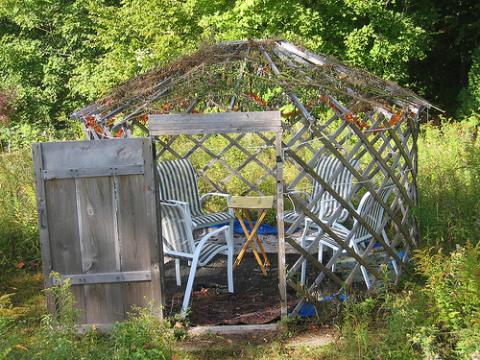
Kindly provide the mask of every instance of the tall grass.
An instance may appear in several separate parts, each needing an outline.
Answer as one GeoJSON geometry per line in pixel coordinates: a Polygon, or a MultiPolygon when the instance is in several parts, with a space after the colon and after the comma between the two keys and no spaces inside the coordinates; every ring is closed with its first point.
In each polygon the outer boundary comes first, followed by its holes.
{"type": "Polygon", "coordinates": [[[419,142],[419,171],[418,180],[420,196],[420,204],[418,213],[424,245],[440,246],[446,250],[453,250],[457,244],[464,244],[468,241],[477,242],[479,237],[480,225],[480,141],[473,136],[473,130],[468,123],[456,122],[444,122],[440,128],[430,125],[423,125],[419,142]]]}
{"type": "Polygon", "coordinates": [[[40,324],[35,330],[35,334],[27,333],[22,328],[22,323],[29,319],[25,308],[12,305],[8,296],[0,296],[0,359],[24,359],[55,360],[86,359],[105,360],[110,359],[125,360],[134,359],[171,360],[173,356],[172,345],[174,337],[169,323],[159,320],[153,316],[154,310],[149,308],[141,309],[134,309],[125,322],[115,324],[110,334],[102,334],[97,332],[94,325],[85,335],[81,336],[76,332],[75,323],[77,313],[74,307],[74,300],[68,282],[60,286],[55,286],[49,289],[58,309],[56,317],[49,314],[43,316],[40,324]]]}
{"type": "Polygon", "coordinates": [[[10,270],[16,267],[28,267],[30,262],[39,260],[39,246],[37,226],[37,218],[35,192],[31,156],[29,151],[19,151],[12,153],[6,153],[0,154],[0,271],[10,270]]]}

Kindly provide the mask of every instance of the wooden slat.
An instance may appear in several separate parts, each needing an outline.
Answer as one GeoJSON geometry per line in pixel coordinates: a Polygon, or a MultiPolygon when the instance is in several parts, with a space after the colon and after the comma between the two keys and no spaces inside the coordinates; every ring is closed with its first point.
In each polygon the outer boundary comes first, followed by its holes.
{"type": "Polygon", "coordinates": [[[260,209],[267,209],[273,207],[274,196],[233,196],[228,199],[228,207],[235,208],[260,209]]]}
{"type": "Polygon", "coordinates": [[[43,160],[44,162],[43,170],[52,171],[74,168],[78,169],[83,168],[108,168],[123,165],[143,165],[142,151],[139,149],[142,139],[111,139],[113,140],[91,141],[76,141],[62,142],[42,143],[43,160]]]}
{"type": "Polygon", "coordinates": [[[222,113],[200,114],[181,114],[149,115],[149,125],[150,135],[156,136],[165,135],[192,134],[226,133],[245,132],[277,131],[281,130],[281,121],[280,112],[276,111],[267,111],[263,112],[234,112],[222,113]]]}
{"type": "MultiPolygon", "coordinates": [[[[52,265],[52,270],[61,274],[69,274],[82,273],[81,251],[79,238],[76,195],[74,179],[62,179],[60,180],[51,180],[45,183],[46,197],[46,210],[48,214],[47,225],[49,233],[50,245],[49,249],[52,265]]],[[[79,322],[86,323],[84,287],[76,287],[71,289],[75,298],[76,306],[78,310],[79,322]]]]}
{"type": "Polygon", "coordinates": [[[58,169],[47,169],[42,171],[42,176],[44,180],[71,178],[93,177],[110,176],[119,175],[142,174],[144,173],[144,168],[143,164],[136,164],[130,165],[120,165],[105,167],[72,168],[58,169]]]}
{"type": "Polygon", "coordinates": [[[62,275],[60,281],[54,279],[53,284],[58,285],[62,284],[66,279],[70,279],[70,284],[73,285],[98,284],[114,283],[133,282],[138,282],[151,281],[151,271],[131,271],[129,272],[118,272],[100,273],[78,274],[66,275],[62,275]]]}
{"type": "Polygon", "coordinates": [[[163,315],[162,309],[165,305],[164,262],[163,245],[160,216],[161,216],[160,206],[159,183],[159,175],[156,166],[157,161],[156,157],[157,151],[151,139],[144,139],[143,146],[144,157],[147,170],[144,176],[147,186],[146,208],[147,206],[147,218],[152,230],[152,237],[149,242],[150,258],[150,269],[152,272],[152,278],[151,289],[154,309],[154,313],[162,321],[163,315]]]}
{"type": "Polygon", "coordinates": [[[119,240],[122,245],[121,254],[121,265],[122,271],[136,271],[147,270],[151,271],[152,279],[151,283],[134,283],[124,284],[124,298],[126,312],[134,306],[144,306],[153,305],[158,317],[162,318],[160,307],[163,303],[163,278],[161,274],[163,267],[163,248],[160,238],[160,225],[157,220],[160,213],[158,207],[158,189],[155,178],[156,174],[153,157],[154,149],[150,139],[144,139],[143,148],[145,163],[145,176],[133,175],[119,177],[118,186],[118,226],[119,240]]]}
{"type": "MultiPolygon", "coordinates": [[[[32,156],[35,175],[36,187],[36,193],[38,217],[38,226],[40,239],[40,243],[44,284],[45,288],[51,286],[52,282],[49,276],[52,269],[50,242],[50,237],[48,227],[48,216],[46,202],[45,184],[42,179],[43,161],[42,157],[41,144],[37,143],[32,145],[32,156]]],[[[47,308],[52,314],[55,310],[55,306],[52,297],[47,294],[46,298],[47,308]]]]}
{"type": "MultiPolygon", "coordinates": [[[[120,259],[119,248],[116,235],[114,206],[114,186],[112,177],[98,177],[96,178],[82,178],[76,179],[77,209],[79,232],[79,240],[81,252],[82,271],[76,274],[116,272],[120,271],[120,259]]],[[[86,323],[108,323],[124,319],[123,297],[121,284],[93,284],[84,286],[86,323]]],[[[75,274],[74,271],[66,274],[75,274]]]]}

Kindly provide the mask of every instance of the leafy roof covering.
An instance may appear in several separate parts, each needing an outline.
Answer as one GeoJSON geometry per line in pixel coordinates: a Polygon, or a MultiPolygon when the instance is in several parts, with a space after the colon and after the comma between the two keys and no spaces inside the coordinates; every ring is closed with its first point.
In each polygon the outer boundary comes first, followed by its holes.
{"type": "Polygon", "coordinates": [[[363,117],[362,123],[366,123],[373,113],[382,113],[390,119],[396,116],[403,119],[405,114],[415,115],[423,108],[429,108],[433,106],[412,92],[392,82],[381,79],[367,72],[349,67],[332,58],[311,53],[283,40],[245,40],[224,42],[211,46],[205,46],[193,54],[182,58],[168,66],[152,70],[143,75],[136,77],[117,87],[107,96],[73,113],[70,117],[80,119],[98,134],[107,133],[111,136],[121,136],[133,125],[142,126],[148,120],[147,113],[166,113],[280,110],[286,116],[296,112],[315,117],[317,113],[329,108],[348,118],[363,117]]]}

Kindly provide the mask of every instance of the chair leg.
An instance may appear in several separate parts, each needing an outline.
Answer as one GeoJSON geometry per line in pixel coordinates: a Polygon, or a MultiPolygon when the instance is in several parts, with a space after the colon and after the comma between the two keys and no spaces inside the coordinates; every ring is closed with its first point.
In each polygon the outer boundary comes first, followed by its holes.
{"type": "MultiPolygon", "coordinates": [[[[371,289],[371,282],[369,278],[368,273],[365,267],[361,265],[360,267],[367,289],[371,289]]],[[[353,245],[352,245],[356,253],[360,256],[361,256],[361,254],[357,243],[353,242],[353,245]]]]}
{"type": "Polygon", "coordinates": [[[233,221],[235,220],[230,220],[230,228],[229,228],[227,233],[225,233],[225,236],[229,235],[228,236],[230,240],[230,244],[232,244],[232,250],[235,255],[235,246],[233,234],[233,221]]]}
{"type": "Polygon", "coordinates": [[[319,242],[318,259],[319,263],[323,264],[323,245],[321,241],[319,241],[319,242]]]}
{"type": "MultiPolygon", "coordinates": [[[[396,276],[398,277],[400,273],[399,270],[396,260],[392,257],[391,256],[391,261],[392,265],[395,275],[396,276]]],[[[390,247],[390,243],[387,235],[385,231],[386,230],[382,230],[382,236],[386,244],[390,247]]],[[[392,250],[394,250],[393,248],[392,250]]]]}
{"type": "Polygon", "coordinates": [[[189,306],[190,297],[192,292],[193,285],[196,272],[198,263],[198,258],[194,258],[192,262],[192,265],[190,271],[189,276],[186,287],[182,306],[181,312],[184,316],[189,306]]]}
{"type": "Polygon", "coordinates": [[[175,264],[176,278],[177,286],[181,286],[181,276],[180,263],[180,259],[175,259],[175,264]]]}

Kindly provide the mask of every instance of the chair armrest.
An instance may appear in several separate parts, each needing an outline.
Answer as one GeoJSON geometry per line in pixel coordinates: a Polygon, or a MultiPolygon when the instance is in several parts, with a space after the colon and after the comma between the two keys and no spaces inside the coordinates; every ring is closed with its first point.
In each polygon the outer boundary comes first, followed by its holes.
{"type": "Polygon", "coordinates": [[[296,190],[291,190],[293,191],[288,191],[289,194],[301,194],[305,195],[309,200],[311,197],[311,196],[308,192],[304,191],[296,190]]]}
{"type": "Polygon", "coordinates": [[[293,201],[289,195],[292,194],[301,194],[305,196],[308,202],[311,198],[311,195],[308,193],[304,191],[291,190],[286,193],[285,194],[289,200],[293,207],[294,212],[297,213],[296,207],[293,201]]]}
{"type": "Polygon", "coordinates": [[[222,232],[225,232],[227,244],[230,246],[231,244],[228,243],[228,237],[226,233],[229,229],[229,225],[225,225],[203,236],[198,244],[195,249],[194,258],[199,256],[203,247],[208,240],[213,236],[218,234],[222,232]]]}

